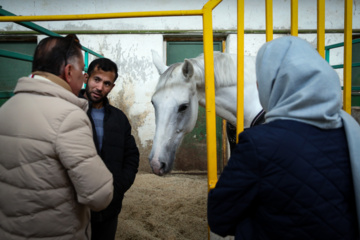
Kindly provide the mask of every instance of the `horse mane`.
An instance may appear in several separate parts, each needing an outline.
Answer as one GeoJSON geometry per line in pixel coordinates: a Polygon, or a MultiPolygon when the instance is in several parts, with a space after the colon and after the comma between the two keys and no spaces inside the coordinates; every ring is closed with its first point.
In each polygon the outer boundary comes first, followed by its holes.
{"type": "MultiPolygon", "coordinates": [[[[215,85],[216,87],[231,86],[236,85],[236,72],[237,74],[236,64],[230,54],[215,51],[214,54],[214,65],[215,85]]],[[[172,78],[175,69],[185,62],[179,62],[171,65],[168,68],[161,76],[157,85],[156,90],[162,88],[166,85],[179,84],[181,78],[172,78]],[[174,80],[170,82],[169,79],[174,80]]],[[[187,60],[192,63],[194,67],[194,73],[197,77],[197,79],[201,79],[201,81],[196,83],[199,88],[205,85],[204,59],[204,55],[203,53],[198,56],[187,60]]]]}
{"type": "MultiPolygon", "coordinates": [[[[215,51],[214,54],[214,64],[215,86],[217,87],[232,86],[237,84],[236,74],[237,72],[236,67],[236,63],[235,63],[233,58],[232,58],[231,54],[215,51]]],[[[204,54],[200,54],[197,58],[193,59],[202,59],[202,70],[204,73],[204,54]]],[[[205,79],[203,76],[203,84],[205,84],[205,79]]]]}
{"type": "MultiPolygon", "coordinates": [[[[237,84],[236,72],[237,74],[236,64],[230,54],[216,51],[214,53],[214,65],[215,87],[232,86],[237,84]]],[[[202,81],[200,84],[198,81],[197,85],[205,86],[204,58],[204,54],[202,53],[197,57],[188,60],[193,64],[195,70],[195,74],[198,74],[198,76],[201,76],[202,81]]]]}

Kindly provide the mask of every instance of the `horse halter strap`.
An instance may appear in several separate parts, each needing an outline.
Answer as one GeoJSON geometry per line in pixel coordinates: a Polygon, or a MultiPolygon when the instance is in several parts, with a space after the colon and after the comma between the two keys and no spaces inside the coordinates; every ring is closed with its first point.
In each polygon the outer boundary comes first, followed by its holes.
{"type": "Polygon", "coordinates": [[[251,123],[250,127],[255,127],[253,126],[259,125],[265,122],[265,111],[262,109],[256,116],[251,123]]]}

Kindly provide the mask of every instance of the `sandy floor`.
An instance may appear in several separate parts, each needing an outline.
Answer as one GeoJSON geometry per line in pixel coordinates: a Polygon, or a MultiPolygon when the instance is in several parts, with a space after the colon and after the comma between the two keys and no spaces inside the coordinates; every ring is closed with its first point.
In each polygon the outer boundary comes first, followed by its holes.
{"type": "Polygon", "coordinates": [[[123,208],[119,218],[118,228],[116,240],[153,240],[157,239],[176,240],[203,240],[208,239],[208,227],[206,217],[207,185],[207,174],[197,175],[173,174],[161,177],[148,173],[138,173],[134,184],[126,194],[123,203],[123,208]]]}

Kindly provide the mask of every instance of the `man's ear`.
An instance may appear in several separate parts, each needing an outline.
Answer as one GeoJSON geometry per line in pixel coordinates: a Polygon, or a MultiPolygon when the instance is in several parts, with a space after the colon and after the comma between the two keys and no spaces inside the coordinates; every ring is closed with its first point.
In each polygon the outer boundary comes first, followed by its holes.
{"type": "Polygon", "coordinates": [[[64,76],[65,74],[64,78],[67,83],[70,83],[72,78],[71,77],[72,66],[73,65],[69,64],[65,66],[64,71],[64,76]]]}
{"type": "Polygon", "coordinates": [[[85,79],[84,77],[84,83],[87,84],[88,84],[88,81],[89,77],[88,73],[85,72],[84,75],[85,79]]]}

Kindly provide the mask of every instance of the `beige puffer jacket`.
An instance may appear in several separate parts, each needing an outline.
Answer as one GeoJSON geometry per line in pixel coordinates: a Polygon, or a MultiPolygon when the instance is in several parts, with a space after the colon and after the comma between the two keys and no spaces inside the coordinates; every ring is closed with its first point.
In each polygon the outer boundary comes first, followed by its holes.
{"type": "Polygon", "coordinates": [[[19,80],[15,90],[15,95],[0,108],[0,240],[17,239],[56,240],[77,240],[90,239],[89,209],[97,211],[104,209],[110,203],[113,193],[113,183],[112,176],[96,152],[92,135],[91,124],[86,114],[87,102],[74,95],[65,81],[51,74],[40,72],[34,78],[24,77],[19,80]]]}

